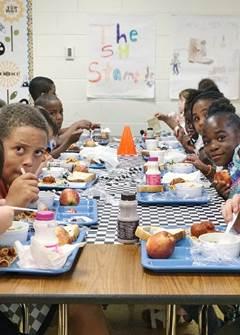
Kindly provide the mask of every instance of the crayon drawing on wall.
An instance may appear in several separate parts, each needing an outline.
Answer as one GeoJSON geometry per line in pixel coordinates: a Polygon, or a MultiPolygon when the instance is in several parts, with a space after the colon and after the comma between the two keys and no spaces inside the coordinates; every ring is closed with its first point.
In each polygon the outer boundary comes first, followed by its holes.
{"type": "Polygon", "coordinates": [[[237,99],[239,95],[239,25],[236,18],[232,18],[211,16],[175,16],[173,19],[174,26],[173,39],[173,47],[170,62],[170,98],[177,99],[180,91],[186,88],[197,88],[198,82],[203,78],[211,78],[216,82],[220,89],[228,98],[237,99]]]}
{"type": "Polygon", "coordinates": [[[29,95],[28,90],[28,85],[30,72],[32,69],[32,59],[31,55],[32,39],[30,26],[31,24],[31,1],[23,0],[9,0],[7,1],[0,1],[0,98],[8,103],[19,102],[19,101],[27,103],[29,95]]]}
{"type": "Polygon", "coordinates": [[[136,17],[122,16],[118,17],[112,16],[96,16],[90,18],[89,29],[89,54],[88,71],[87,98],[116,98],[139,99],[153,99],[155,94],[155,27],[154,20],[150,17],[136,17]]]}

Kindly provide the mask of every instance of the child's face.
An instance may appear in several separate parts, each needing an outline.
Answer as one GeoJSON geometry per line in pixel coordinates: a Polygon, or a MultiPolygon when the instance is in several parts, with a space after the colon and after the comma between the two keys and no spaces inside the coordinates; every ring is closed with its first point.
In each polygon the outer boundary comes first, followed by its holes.
{"type": "Polygon", "coordinates": [[[196,133],[196,132],[193,126],[192,122],[191,111],[189,110],[188,109],[185,113],[184,117],[185,121],[185,127],[187,134],[191,137],[195,135],[196,133]]]}
{"type": "Polygon", "coordinates": [[[48,94],[56,95],[56,89],[55,84],[52,84],[50,90],[49,89],[48,94]]]}
{"type": "Polygon", "coordinates": [[[206,153],[213,162],[218,166],[225,166],[231,162],[233,156],[234,150],[240,142],[240,137],[239,132],[235,131],[233,127],[229,126],[226,126],[226,118],[223,116],[213,116],[206,120],[203,132],[203,136],[204,148],[206,153]]]}
{"type": "Polygon", "coordinates": [[[23,126],[12,129],[11,133],[7,138],[3,139],[4,153],[4,162],[3,173],[2,177],[6,184],[10,185],[17,177],[21,175],[21,167],[27,172],[35,173],[43,159],[44,152],[47,145],[47,140],[48,140],[46,132],[44,130],[33,127],[27,126],[23,126]]]}
{"type": "Polygon", "coordinates": [[[46,108],[49,113],[54,120],[57,125],[58,129],[60,130],[62,126],[63,120],[63,110],[62,103],[60,101],[56,100],[54,101],[49,102],[46,108]]]}
{"type": "Polygon", "coordinates": [[[202,135],[202,133],[208,110],[209,106],[211,105],[212,101],[208,100],[199,100],[194,104],[192,112],[192,119],[193,125],[195,129],[198,134],[202,135]]]}

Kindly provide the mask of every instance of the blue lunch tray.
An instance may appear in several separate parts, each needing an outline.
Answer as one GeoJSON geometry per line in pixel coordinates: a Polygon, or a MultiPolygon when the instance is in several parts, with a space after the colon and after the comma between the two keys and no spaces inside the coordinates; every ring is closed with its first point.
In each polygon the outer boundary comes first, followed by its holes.
{"type": "Polygon", "coordinates": [[[171,257],[166,259],[154,259],[149,257],[146,250],[146,241],[141,241],[141,263],[144,268],[156,272],[171,272],[175,273],[188,272],[203,273],[210,272],[214,273],[219,272],[226,273],[231,272],[240,273],[240,264],[232,263],[210,263],[205,265],[199,265],[193,264],[190,251],[191,245],[191,240],[187,237],[176,243],[175,249],[171,257]]]}
{"type": "Polygon", "coordinates": [[[209,200],[209,198],[208,194],[206,190],[203,191],[202,196],[202,197],[192,199],[190,198],[178,198],[175,193],[175,192],[171,190],[171,191],[158,192],[154,193],[142,192],[137,193],[137,199],[139,204],[144,205],[198,205],[207,204],[209,200]]]}
{"type": "MultiPolygon", "coordinates": [[[[40,276],[41,275],[54,276],[62,274],[67,272],[70,271],[74,264],[76,257],[78,254],[81,248],[77,248],[70,254],[66,262],[62,268],[58,269],[37,269],[39,268],[33,269],[23,269],[18,267],[17,263],[18,259],[15,260],[10,266],[11,267],[0,267],[0,274],[9,273],[13,273],[25,275],[36,275],[40,276]]],[[[83,242],[85,240],[86,236],[86,229],[82,229],[75,243],[83,242]]]]}
{"type": "Polygon", "coordinates": [[[86,226],[97,225],[98,221],[97,206],[97,201],[94,199],[87,199],[81,198],[80,201],[79,205],[75,206],[61,206],[58,201],[58,203],[55,208],[56,212],[56,220],[61,221],[65,222],[63,223],[68,223],[82,225],[86,226]]]}
{"type": "Polygon", "coordinates": [[[106,168],[105,163],[91,163],[89,166],[89,168],[94,169],[105,169],[106,168]]]}

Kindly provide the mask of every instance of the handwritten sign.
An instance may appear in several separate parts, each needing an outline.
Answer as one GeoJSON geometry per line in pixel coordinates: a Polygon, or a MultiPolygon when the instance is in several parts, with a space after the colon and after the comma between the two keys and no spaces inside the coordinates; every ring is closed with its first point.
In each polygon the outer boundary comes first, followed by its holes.
{"type": "Polygon", "coordinates": [[[32,60],[30,56],[30,52],[31,36],[29,27],[31,22],[31,1],[23,0],[10,0],[6,1],[0,1],[0,97],[8,103],[19,102],[19,101],[27,103],[29,95],[28,90],[29,73],[32,60]]]}
{"type": "Polygon", "coordinates": [[[141,99],[148,98],[154,98],[155,84],[154,51],[155,32],[153,21],[148,17],[121,17],[123,18],[108,16],[91,18],[89,26],[89,54],[88,73],[87,96],[90,98],[135,98],[141,99]]]}

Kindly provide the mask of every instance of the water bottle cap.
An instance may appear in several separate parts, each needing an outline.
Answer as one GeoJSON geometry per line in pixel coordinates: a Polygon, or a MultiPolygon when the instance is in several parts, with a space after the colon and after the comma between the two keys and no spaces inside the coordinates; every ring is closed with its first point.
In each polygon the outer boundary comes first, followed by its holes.
{"type": "Polygon", "coordinates": [[[53,220],[54,218],[54,212],[52,211],[38,211],[36,215],[36,220],[42,221],[46,221],[53,220]]]}

